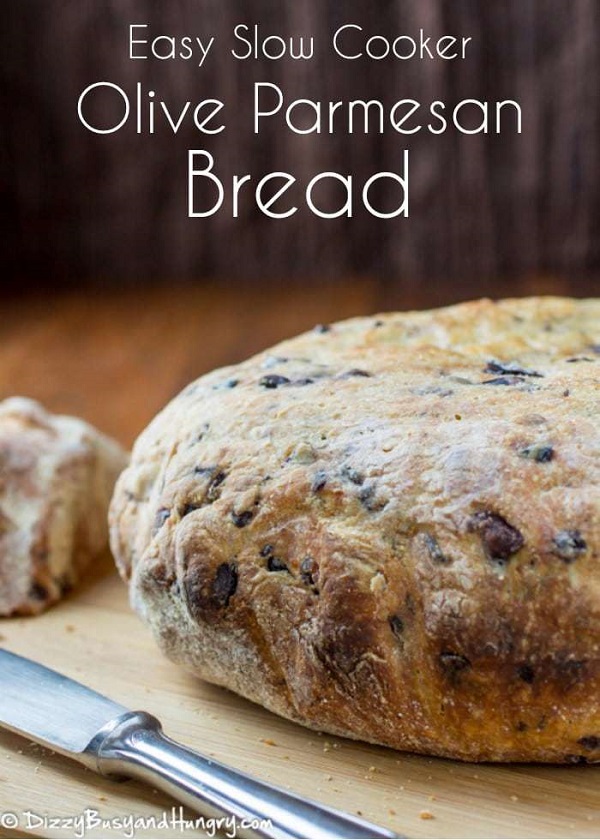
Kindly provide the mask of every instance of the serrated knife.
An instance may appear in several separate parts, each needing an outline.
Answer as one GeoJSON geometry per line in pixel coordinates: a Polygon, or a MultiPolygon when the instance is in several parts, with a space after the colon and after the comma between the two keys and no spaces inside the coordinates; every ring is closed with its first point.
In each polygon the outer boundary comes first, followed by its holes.
{"type": "Polygon", "coordinates": [[[398,835],[363,820],[284,791],[199,754],[165,736],[158,718],[142,711],[131,711],[81,684],[36,662],[0,649],[0,725],[79,762],[104,776],[139,779],[161,789],[197,812],[210,817],[235,817],[237,821],[270,821],[271,828],[244,832],[247,837],[280,838],[313,838],[319,840],[334,838],[394,838],[398,835]]]}

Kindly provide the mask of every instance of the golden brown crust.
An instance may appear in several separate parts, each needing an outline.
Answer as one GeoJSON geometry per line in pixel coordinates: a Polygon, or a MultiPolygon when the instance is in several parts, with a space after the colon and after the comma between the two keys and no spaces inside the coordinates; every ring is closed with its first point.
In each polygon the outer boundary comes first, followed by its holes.
{"type": "Polygon", "coordinates": [[[117,444],[107,439],[81,420],[48,414],[37,402],[22,398],[11,398],[0,403],[0,616],[36,614],[55,602],[77,582],[80,572],[89,561],[107,546],[106,512],[117,476],[126,463],[126,455],[117,444]]]}
{"type": "Polygon", "coordinates": [[[111,543],[122,575],[130,580],[132,602],[151,626],[166,653],[201,675],[308,726],[403,749],[470,760],[600,761],[600,301],[534,298],[500,302],[478,301],[441,310],[351,320],[292,339],[240,365],[208,374],[184,390],[153,422],[136,443],[131,465],[120,478],[111,508],[111,543]]]}

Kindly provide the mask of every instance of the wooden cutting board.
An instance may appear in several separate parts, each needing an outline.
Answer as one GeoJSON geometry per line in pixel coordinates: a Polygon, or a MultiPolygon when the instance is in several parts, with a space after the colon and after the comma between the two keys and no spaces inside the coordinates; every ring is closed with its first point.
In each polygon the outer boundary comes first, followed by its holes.
{"type": "MultiPolygon", "coordinates": [[[[168,734],[224,762],[305,795],[364,816],[409,837],[598,837],[600,833],[600,766],[543,767],[527,766],[481,766],[409,755],[312,732],[282,719],[221,689],[204,684],[161,657],[144,625],[129,611],[125,588],[104,558],[80,590],[62,604],[37,618],[4,620],[0,624],[3,645],[11,651],[30,656],[77,679],[129,707],[142,708],[159,716],[168,734]]],[[[137,782],[116,783],[102,778],[72,762],[13,735],[0,731],[0,811],[17,814],[20,834],[0,828],[0,836],[76,837],[73,827],[41,825],[41,818],[79,816],[88,808],[98,812],[99,818],[113,821],[134,815],[159,818],[177,804],[137,782]]],[[[114,821],[88,833],[88,837],[123,837],[114,821]]],[[[180,836],[178,828],[158,830],[138,830],[137,837],[180,836]]],[[[202,838],[206,834],[194,827],[181,836],[202,838]]]]}

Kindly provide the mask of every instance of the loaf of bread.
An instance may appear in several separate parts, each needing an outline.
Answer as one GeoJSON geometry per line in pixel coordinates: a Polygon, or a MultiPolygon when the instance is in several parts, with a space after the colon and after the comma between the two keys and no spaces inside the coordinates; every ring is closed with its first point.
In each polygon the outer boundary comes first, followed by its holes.
{"type": "Polygon", "coordinates": [[[136,442],[131,463],[118,482],[111,509],[111,545],[135,608],[150,626],[166,654],[206,680],[225,686],[281,715],[318,730],[416,752],[479,761],[600,762],[600,300],[533,298],[497,302],[482,300],[433,311],[360,318],[315,329],[235,366],[213,372],[192,383],[163,410],[136,442]]]}
{"type": "Polygon", "coordinates": [[[50,415],[39,403],[23,398],[11,398],[0,403],[0,616],[36,614],[55,602],[76,583],[80,572],[88,562],[108,546],[107,510],[117,476],[126,463],[126,455],[119,446],[82,421],[74,418],[50,415]]]}

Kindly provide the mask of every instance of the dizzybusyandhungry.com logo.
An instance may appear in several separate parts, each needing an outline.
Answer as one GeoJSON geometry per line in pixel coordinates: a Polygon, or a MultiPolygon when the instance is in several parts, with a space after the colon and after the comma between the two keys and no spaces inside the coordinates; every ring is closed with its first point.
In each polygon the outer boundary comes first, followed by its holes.
{"type": "Polygon", "coordinates": [[[203,831],[210,837],[215,837],[218,832],[221,837],[233,838],[250,830],[254,832],[263,832],[272,830],[271,820],[239,820],[232,816],[224,817],[187,816],[182,807],[174,807],[169,811],[164,811],[157,815],[143,815],[129,814],[110,817],[104,816],[96,809],[88,808],[77,814],[71,815],[52,815],[31,810],[0,812],[0,829],[25,831],[60,830],[61,836],[72,837],[82,840],[94,832],[96,836],[105,831],[118,832],[128,840],[133,840],[140,831],[159,831],[170,835],[179,834],[183,836],[190,831],[203,831]]]}

